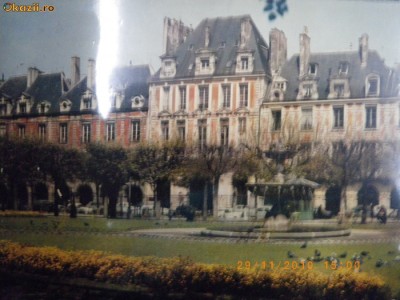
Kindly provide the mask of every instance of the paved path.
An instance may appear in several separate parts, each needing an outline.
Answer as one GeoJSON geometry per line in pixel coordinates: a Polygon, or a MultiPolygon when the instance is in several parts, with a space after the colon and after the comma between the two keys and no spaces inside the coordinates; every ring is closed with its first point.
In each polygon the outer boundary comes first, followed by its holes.
{"type": "MultiPolygon", "coordinates": [[[[280,244],[300,244],[304,243],[304,240],[288,239],[257,239],[212,237],[202,236],[199,234],[207,228],[169,228],[167,229],[150,229],[136,230],[131,232],[133,236],[147,237],[152,238],[161,238],[177,240],[198,240],[210,242],[229,243],[257,243],[280,244]]],[[[325,238],[318,238],[307,241],[312,244],[353,244],[376,243],[400,242],[400,226],[399,229],[352,229],[350,236],[333,237],[325,238]]]]}

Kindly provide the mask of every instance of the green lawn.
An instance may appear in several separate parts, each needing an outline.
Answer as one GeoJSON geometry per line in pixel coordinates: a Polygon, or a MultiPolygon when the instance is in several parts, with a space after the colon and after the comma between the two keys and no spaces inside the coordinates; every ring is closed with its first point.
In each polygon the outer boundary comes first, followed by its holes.
{"type": "MultiPolygon", "coordinates": [[[[169,257],[178,256],[188,257],[197,262],[226,264],[236,266],[247,261],[252,264],[266,262],[269,266],[272,261],[276,268],[280,262],[282,267],[286,261],[290,263],[297,262],[299,258],[306,258],[314,255],[314,250],[318,249],[322,256],[330,256],[334,251],[337,255],[345,251],[349,254],[342,262],[350,261],[353,254],[368,250],[369,256],[365,257],[364,262],[361,267],[362,271],[381,275],[391,287],[395,295],[400,295],[400,262],[394,262],[395,256],[400,255],[397,244],[392,243],[380,244],[352,245],[316,245],[309,244],[307,248],[303,249],[298,244],[292,245],[277,245],[240,242],[236,243],[221,243],[201,241],[170,240],[161,238],[145,238],[88,234],[88,232],[111,233],[143,228],[200,227],[216,227],[222,224],[217,222],[212,223],[176,221],[124,220],[110,220],[93,217],[71,219],[64,217],[57,219],[53,217],[31,219],[27,218],[0,218],[0,229],[15,228],[19,231],[8,231],[0,230],[0,239],[6,239],[41,246],[54,246],[64,249],[77,250],[95,249],[124,255],[169,257]],[[387,262],[383,267],[378,268],[374,265],[379,258],[387,262]],[[287,254],[289,250],[295,253],[298,258],[288,258],[287,254]]],[[[322,271],[327,273],[332,272],[323,262],[314,263],[312,267],[316,270],[322,271]]],[[[303,268],[300,264],[297,268],[303,268]]]]}

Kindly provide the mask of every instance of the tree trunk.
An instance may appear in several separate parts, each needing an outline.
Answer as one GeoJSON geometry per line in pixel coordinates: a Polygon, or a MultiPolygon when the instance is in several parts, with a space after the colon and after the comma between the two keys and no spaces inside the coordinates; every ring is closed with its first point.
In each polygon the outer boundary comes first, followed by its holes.
{"type": "Polygon", "coordinates": [[[158,200],[157,189],[157,185],[154,185],[153,187],[154,205],[154,211],[156,219],[161,219],[161,206],[158,200]]]}
{"type": "Polygon", "coordinates": [[[339,224],[341,224],[344,220],[346,214],[347,206],[347,185],[344,183],[342,183],[340,201],[339,220],[339,224]]]}
{"type": "Polygon", "coordinates": [[[113,193],[113,195],[109,195],[108,212],[108,217],[111,218],[115,218],[117,217],[116,208],[118,198],[118,194],[114,195],[113,193]]]}
{"type": "Polygon", "coordinates": [[[17,190],[17,185],[18,184],[14,183],[12,185],[12,189],[13,205],[13,209],[16,210],[18,209],[18,205],[17,190]]]}
{"type": "Polygon", "coordinates": [[[209,183],[205,182],[204,187],[203,204],[203,220],[205,221],[207,220],[208,210],[208,184],[209,183]]]}
{"type": "Polygon", "coordinates": [[[213,215],[215,219],[218,219],[218,199],[219,181],[219,177],[218,177],[214,180],[213,185],[213,215]]]}

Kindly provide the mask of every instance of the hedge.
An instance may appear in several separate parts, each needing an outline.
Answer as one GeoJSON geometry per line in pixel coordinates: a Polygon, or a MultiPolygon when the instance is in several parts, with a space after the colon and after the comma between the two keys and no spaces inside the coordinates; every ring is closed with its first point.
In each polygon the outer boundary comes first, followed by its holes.
{"type": "Polygon", "coordinates": [[[267,271],[258,269],[238,270],[233,267],[223,265],[195,263],[189,259],[179,258],[130,257],[119,255],[113,255],[98,251],[67,251],[52,247],[36,247],[24,245],[8,241],[0,241],[0,267],[4,270],[19,271],[63,278],[83,278],[101,282],[106,282],[124,285],[132,284],[146,287],[161,295],[167,293],[211,293],[215,295],[234,295],[244,298],[264,297],[278,299],[390,299],[390,290],[381,278],[362,273],[335,271],[330,276],[314,271],[267,271]]]}

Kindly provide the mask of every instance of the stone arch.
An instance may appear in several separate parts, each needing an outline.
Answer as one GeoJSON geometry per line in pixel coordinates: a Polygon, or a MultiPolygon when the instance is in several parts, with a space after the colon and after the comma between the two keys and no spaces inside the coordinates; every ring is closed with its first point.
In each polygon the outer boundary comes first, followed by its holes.
{"type": "Polygon", "coordinates": [[[77,194],[79,198],[80,203],[83,205],[85,205],[93,201],[93,191],[89,184],[82,184],[78,187],[77,192],[77,194]]]}
{"type": "Polygon", "coordinates": [[[374,206],[379,204],[379,192],[378,190],[373,184],[369,183],[364,183],[358,192],[357,197],[357,201],[358,205],[365,205],[370,206],[370,205],[374,206]]]}
{"type": "Polygon", "coordinates": [[[21,183],[17,185],[17,209],[26,209],[28,206],[28,190],[26,185],[21,183]]]}
{"type": "Polygon", "coordinates": [[[47,200],[49,199],[48,188],[46,184],[42,182],[38,182],[34,187],[33,195],[34,197],[34,201],[37,200],[47,200]]]}
{"type": "Polygon", "coordinates": [[[396,186],[391,190],[390,197],[390,208],[393,209],[400,209],[400,193],[396,186]]]}
{"type": "Polygon", "coordinates": [[[342,189],[338,186],[331,186],[326,190],[325,195],[325,209],[332,212],[336,216],[340,210],[341,194],[342,189]]]}
{"type": "Polygon", "coordinates": [[[12,207],[9,204],[9,191],[7,187],[4,183],[0,183],[0,208],[4,210],[4,209],[12,207]]]}
{"type": "MultiPolygon", "coordinates": [[[[143,202],[143,192],[140,186],[139,186],[135,184],[133,185],[131,185],[130,198],[131,199],[128,199],[129,203],[134,206],[140,206],[143,202]]],[[[129,198],[129,187],[128,185],[125,189],[125,191],[127,198],[129,198]]]]}

